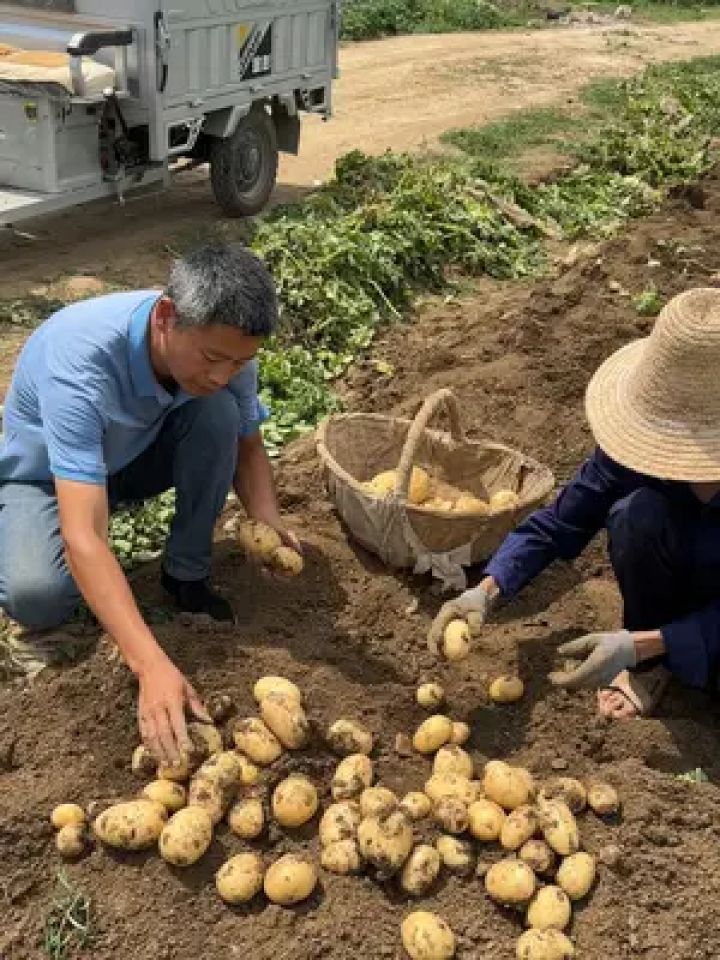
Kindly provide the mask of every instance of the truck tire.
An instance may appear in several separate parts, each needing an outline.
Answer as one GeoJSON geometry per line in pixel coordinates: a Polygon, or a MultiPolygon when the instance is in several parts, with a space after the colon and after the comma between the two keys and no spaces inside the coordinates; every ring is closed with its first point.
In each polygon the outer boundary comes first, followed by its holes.
{"type": "Polygon", "coordinates": [[[252,216],[262,210],[271,195],[276,181],[278,162],[278,150],[275,126],[271,117],[264,108],[254,109],[239,124],[234,133],[228,138],[214,140],[210,153],[210,171],[212,188],[217,202],[225,214],[232,217],[252,216]]]}

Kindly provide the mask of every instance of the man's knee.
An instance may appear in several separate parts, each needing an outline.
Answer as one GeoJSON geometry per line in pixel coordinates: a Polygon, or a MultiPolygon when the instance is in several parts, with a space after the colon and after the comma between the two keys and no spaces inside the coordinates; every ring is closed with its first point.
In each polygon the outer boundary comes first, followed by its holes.
{"type": "Polygon", "coordinates": [[[198,443],[208,447],[215,446],[220,449],[226,448],[228,443],[237,440],[240,423],[240,416],[236,401],[228,391],[222,390],[212,395],[194,400],[183,406],[178,412],[184,415],[190,434],[198,443]]]}
{"type": "Polygon", "coordinates": [[[53,575],[52,571],[38,573],[25,571],[19,568],[6,579],[2,605],[8,615],[22,625],[31,629],[45,629],[55,627],[66,621],[73,613],[79,601],[79,594],[73,580],[69,575],[53,575]]]}
{"type": "Polygon", "coordinates": [[[661,492],[645,487],[635,491],[615,504],[609,514],[607,524],[611,553],[621,552],[625,556],[631,555],[638,556],[654,549],[662,538],[666,539],[672,524],[672,511],[670,502],[661,492]]]}

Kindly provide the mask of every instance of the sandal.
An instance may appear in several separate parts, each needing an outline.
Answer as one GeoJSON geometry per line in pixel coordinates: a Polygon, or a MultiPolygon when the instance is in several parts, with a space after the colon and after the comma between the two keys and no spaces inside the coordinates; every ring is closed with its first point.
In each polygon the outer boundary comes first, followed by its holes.
{"type": "Polygon", "coordinates": [[[637,672],[624,671],[618,675],[613,683],[607,687],[603,688],[601,692],[619,693],[632,708],[634,712],[618,713],[617,710],[600,707],[601,715],[617,719],[651,715],[659,704],[670,678],[670,672],[663,665],[658,665],[648,670],[637,672]]]}

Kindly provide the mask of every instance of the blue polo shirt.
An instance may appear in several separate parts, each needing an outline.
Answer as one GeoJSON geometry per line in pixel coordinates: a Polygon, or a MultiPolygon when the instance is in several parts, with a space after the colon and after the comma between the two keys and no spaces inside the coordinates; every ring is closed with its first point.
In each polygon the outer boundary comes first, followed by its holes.
{"type": "MultiPolygon", "coordinates": [[[[140,455],[156,438],[168,414],[193,398],[179,389],[172,395],[158,383],[151,366],[147,340],[149,317],[160,291],[146,290],[106,295],[67,306],[50,317],[28,339],[18,359],[6,400],[3,417],[3,442],[0,451],[0,481],[50,486],[53,476],[100,485],[140,455]]],[[[240,413],[240,435],[252,435],[268,415],[257,394],[257,362],[249,362],[226,387],[234,396],[240,413]]]]}

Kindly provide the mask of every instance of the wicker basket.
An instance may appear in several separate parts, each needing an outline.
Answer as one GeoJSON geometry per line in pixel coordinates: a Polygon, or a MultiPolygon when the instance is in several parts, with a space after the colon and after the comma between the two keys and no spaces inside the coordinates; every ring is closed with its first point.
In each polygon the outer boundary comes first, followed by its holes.
{"type": "Polygon", "coordinates": [[[340,515],[355,539],[393,568],[412,568],[417,574],[430,571],[448,587],[462,589],[466,584],[464,567],[485,560],[495,551],[509,531],[525,516],[546,500],[556,481],[550,468],[504,445],[466,439],[455,398],[446,388],[428,397],[413,421],[375,414],[341,414],[326,419],[317,430],[317,447],[328,490],[340,515]],[[433,476],[487,500],[496,491],[509,488],[520,498],[517,506],[492,513],[459,513],[408,504],[407,494],[413,465],[423,465],[433,476]],[[372,495],[362,485],[378,472],[398,467],[396,491],[382,499],[372,495]],[[430,420],[443,406],[449,416],[450,434],[427,427],[430,420]]]}

